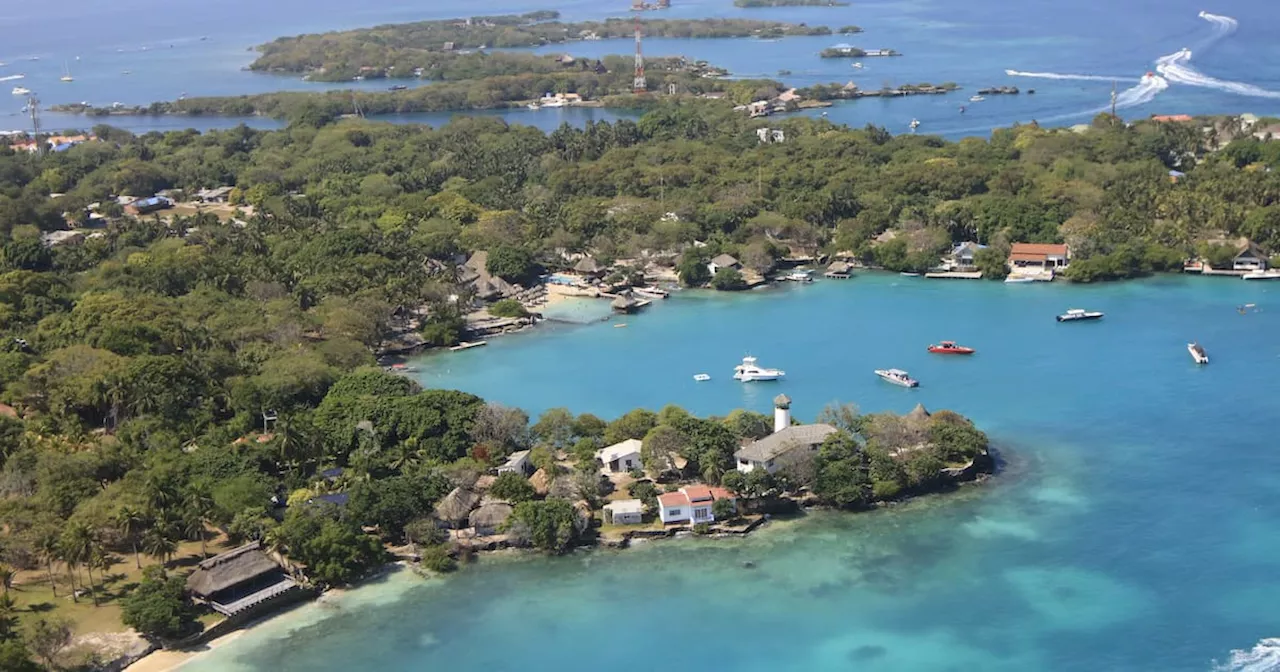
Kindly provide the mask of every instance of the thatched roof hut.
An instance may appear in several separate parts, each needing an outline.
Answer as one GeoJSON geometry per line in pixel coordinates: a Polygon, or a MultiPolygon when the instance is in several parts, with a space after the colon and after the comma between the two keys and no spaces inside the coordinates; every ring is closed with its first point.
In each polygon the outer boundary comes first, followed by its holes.
{"type": "Polygon", "coordinates": [[[458,487],[449,492],[436,506],[434,510],[435,516],[448,527],[457,528],[464,526],[470,513],[480,502],[480,495],[471,490],[458,487]]]}
{"type": "Polygon", "coordinates": [[[616,297],[611,304],[612,310],[619,313],[629,313],[636,309],[637,301],[629,294],[621,294],[616,297]]]}
{"type": "Polygon", "coordinates": [[[513,506],[504,502],[493,502],[482,506],[471,513],[469,519],[470,526],[475,529],[478,535],[484,535],[493,534],[503,525],[513,512],[513,506]]]}
{"type": "Polygon", "coordinates": [[[602,274],[607,269],[594,258],[588,256],[578,261],[574,267],[574,271],[589,276],[594,276],[602,274]]]}
{"type": "Polygon", "coordinates": [[[228,616],[253,609],[293,591],[297,584],[284,573],[281,567],[261,550],[260,542],[255,541],[211,558],[201,561],[194,572],[187,577],[186,589],[196,597],[207,602],[216,611],[228,616]]]}
{"type": "Polygon", "coordinates": [[[905,417],[909,420],[920,422],[926,422],[930,419],[931,415],[923,405],[918,403],[916,407],[905,417]]]}

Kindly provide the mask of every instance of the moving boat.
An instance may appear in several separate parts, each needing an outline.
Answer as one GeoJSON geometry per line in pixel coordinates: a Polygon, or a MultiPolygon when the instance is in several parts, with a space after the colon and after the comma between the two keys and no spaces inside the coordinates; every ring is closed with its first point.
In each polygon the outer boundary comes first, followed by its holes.
{"type": "Polygon", "coordinates": [[[19,86],[12,89],[12,95],[28,95],[32,92],[30,90],[24,87],[19,86]]]}
{"type": "Polygon", "coordinates": [[[701,373],[693,376],[693,380],[700,382],[705,382],[711,380],[711,376],[709,374],[701,373]]]}
{"type": "Polygon", "coordinates": [[[909,388],[913,388],[919,385],[918,381],[910,377],[906,371],[895,369],[889,369],[887,370],[875,370],[875,374],[888,382],[909,388]]]}
{"type": "Polygon", "coordinates": [[[860,62],[855,62],[852,64],[852,68],[857,69],[862,69],[864,65],[860,62]]]}
{"type": "Polygon", "coordinates": [[[1242,276],[1242,279],[1247,280],[1280,280],[1280,269],[1272,269],[1266,270],[1258,269],[1247,273],[1242,276]]]}
{"type": "Polygon", "coordinates": [[[60,77],[60,81],[66,83],[73,82],[74,80],[70,73],[69,68],[66,62],[64,60],[64,74],[60,77]]]}
{"type": "Polygon", "coordinates": [[[778,380],[785,377],[785,371],[775,369],[758,367],[757,358],[751,356],[747,356],[743,358],[742,364],[734,368],[734,379],[743,382],[766,381],[778,380]]]}
{"type": "Polygon", "coordinates": [[[910,129],[913,131],[919,127],[921,123],[918,119],[913,119],[909,125],[910,129]]]}
{"type": "Polygon", "coordinates": [[[979,95],[975,95],[970,97],[970,102],[981,102],[985,100],[984,96],[979,95]]]}
{"type": "Polygon", "coordinates": [[[1094,320],[1104,317],[1104,313],[1097,311],[1088,311],[1081,309],[1069,309],[1065,314],[1059,315],[1055,318],[1059,322],[1094,320]]]}
{"type": "Polygon", "coordinates": [[[1194,361],[1198,364],[1205,364],[1209,363],[1209,358],[1203,347],[1196,342],[1192,342],[1187,345],[1187,348],[1194,361]]]}
{"type": "Polygon", "coordinates": [[[966,355],[976,353],[975,349],[968,347],[959,345],[953,341],[941,341],[940,343],[931,345],[927,348],[930,353],[941,354],[959,354],[966,355]]]}

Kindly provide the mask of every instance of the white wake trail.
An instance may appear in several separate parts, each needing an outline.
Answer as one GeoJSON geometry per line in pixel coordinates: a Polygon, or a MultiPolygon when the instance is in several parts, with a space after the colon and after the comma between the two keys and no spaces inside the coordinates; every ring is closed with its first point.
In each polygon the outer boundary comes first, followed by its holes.
{"type": "Polygon", "coordinates": [[[16,74],[12,75],[0,77],[0,81],[10,81],[24,79],[26,75],[22,74],[16,74]]]}
{"type": "Polygon", "coordinates": [[[1117,94],[1115,100],[1116,109],[1127,108],[1142,105],[1153,101],[1159,93],[1169,88],[1169,82],[1166,78],[1155,75],[1150,75],[1142,78],[1137,85],[1117,94]]]}
{"type": "Polygon", "coordinates": [[[1250,650],[1233,650],[1230,658],[1227,662],[1215,665],[1213,669],[1216,672],[1275,672],[1280,669],[1280,638],[1267,638],[1262,640],[1250,650]]]}
{"type": "Polygon", "coordinates": [[[1171,83],[1201,87],[1244,96],[1274,99],[1280,99],[1280,92],[1268,90],[1251,84],[1218,79],[1204,74],[1189,64],[1193,56],[1190,50],[1184,49],[1157,59],[1156,71],[1171,83]]]}
{"type": "Polygon", "coordinates": [[[1009,69],[1005,69],[1006,75],[1011,76],[1060,80],[1100,81],[1104,82],[1127,81],[1133,81],[1132,77],[1111,77],[1095,75],[1071,74],[1050,73],[1042,72],[1028,72],[1009,69]]]}

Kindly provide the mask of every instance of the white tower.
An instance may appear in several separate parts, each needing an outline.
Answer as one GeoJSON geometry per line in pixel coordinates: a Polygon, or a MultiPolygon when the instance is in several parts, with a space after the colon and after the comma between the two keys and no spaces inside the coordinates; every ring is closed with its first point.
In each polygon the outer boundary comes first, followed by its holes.
{"type": "Polygon", "coordinates": [[[777,433],[790,426],[791,423],[789,410],[791,401],[785,394],[780,394],[774,400],[775,413],[774,414],[774,432],[777,433]]]}

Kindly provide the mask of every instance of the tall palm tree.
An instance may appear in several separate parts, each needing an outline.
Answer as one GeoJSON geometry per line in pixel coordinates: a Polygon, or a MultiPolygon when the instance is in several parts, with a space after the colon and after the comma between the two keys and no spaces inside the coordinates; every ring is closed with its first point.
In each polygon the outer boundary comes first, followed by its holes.
{"type": "Polygon", "coordinates": [[[185,530],[188,536],[197,535],[200,541],[202,557],[207,558],[205,526],[211,517],[215,507],[215,503],[207,488],[197,485],[192,485],[187,491],[183,501],[186,516],[184,520],[185,530]]]}
{"type": "Polygon", "coordinates": [[[45,563],[49,579],[49,583],[53,596],[57,598],[56,585],[53,569],[53,563],[59,556],[59,539],[57,533],[52,529],[43,529],[36,539],[36,550],[45,563]]]}
{"type": "Polygon", "coordinates": [[[117,512],[113,521],[118,531],[130,541],[135,557],[135,561],[137,568],[141,569],[139,546],[139,538],[143,530],[147,527],[148,521],[147,517],[139,510],[126,505],[121,507],[117,512]]]}
{"type": "Polygon", "coordinates": [[[159,527],[153,526],[142,536],[142,550],[163,564],[173,555],[177,547],[174,541],[159,527]]]}
{"type": "MultiPolygon", "coordinates": [[[[69,573],[75,572],[79,566],[90,561],[95,543],[92,533],[84,523],[71,523],[64,529],[60,538],[60,547],[63,559],[67,563],[69,573]]],[[[88,568],[89,591],[96,607],[98,603],[93,582],[92,567],[88,568]]],[[[73,582],[73,599],[74,595],[74,580],[73,582]]]]}

